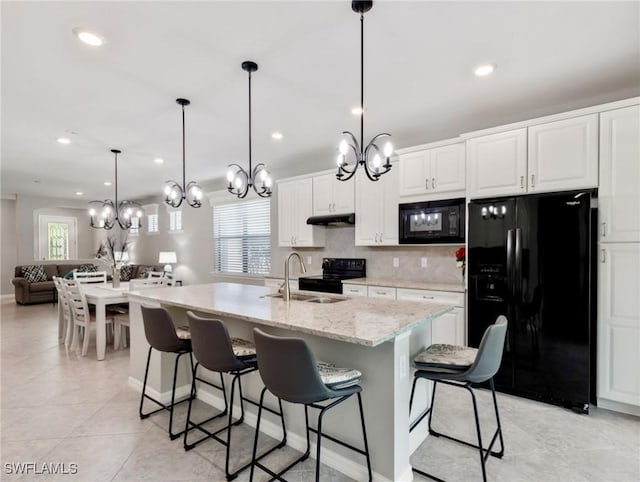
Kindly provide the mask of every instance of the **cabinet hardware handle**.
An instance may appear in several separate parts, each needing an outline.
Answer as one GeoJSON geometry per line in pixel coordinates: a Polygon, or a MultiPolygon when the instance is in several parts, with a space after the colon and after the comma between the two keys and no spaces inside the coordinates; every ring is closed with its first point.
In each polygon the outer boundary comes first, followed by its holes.
{"type": "Polygon", "coordinates": [[[531,174],[531,186],[532,188],[535,187],[535,174],[531,174]]]}
{"type": "Polygon", "coordinates": [[[383,241],[383,233],[379,233],[379,242],[382,243],[383,241]]]}
{"type": "Polygon", "coordinates": [[[333,203],[333,212],[336,212],[335,203],[333,203]]]}
{"type": "Polygon", "coordinates": [[[378,233],[376,233],[375,236],[375,243],[378,243],[378,233]]]}
{"type": "Polygon", "coordinates": [[[355,289],[350,289],[349,292],[353,293],[357,293],[359,291],[355,289]]]}
{"type": "Polygon", "coordinates": [[[606,263],[606,252],[603,248],[601,251],[601,261],[602,263],[606,263]]]}
{"type": "Polygon", "coordinates": [[[602,222],[602,237],[606,237],[607,233],[606,228],[606,222],[602,222]]]}
{"type": "Polygon", "coordinates": [[[432,189],[435,189],[435,178],[432,178],[432,189]]]}
{"type": "Polygon", "coordinates": [[[524,176],[520,176],[520,183],[521,189],[524,189],[524,176]]]}
{"type": "Polygon", "coordinates": [[[387,293],[388,292],[380,291],[376,291],[376,294],[382,295],[386,295],[387,293]]]}
{"type": "Polygon", "coordinates": [[[426,190],[429,190],[429,179],[427,178],[425,178],[425,186],[426,190]]]}
{"type": "Polygon", "coordinates": [[[425,299],[436,299],[434,298],[436,297],[432,296],[423,295],[422,298],[425,299]]]}

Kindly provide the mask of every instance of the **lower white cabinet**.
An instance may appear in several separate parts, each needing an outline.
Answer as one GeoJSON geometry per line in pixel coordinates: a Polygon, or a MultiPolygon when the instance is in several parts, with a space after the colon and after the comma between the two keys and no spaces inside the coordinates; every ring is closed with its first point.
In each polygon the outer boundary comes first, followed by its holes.
{"type": "Polygon", "coordinates": [[[391,299],[396,300],[396,288],[390,287],[379,286],[369,285],[367,288],[367,293],[368,297],[377,298],[391,299]]]}
{"type": "Polygon", "coordinates": [[[625,410],[620,407],[610,407],[640,415],[640,376],[638,372],[640,365],[640,243],[601,243],[599,247],[598,300],[598,353],[597,390],[598,404],[607,408],[607,401],[615,402],[628,405],[637,410],[625,410]]]}
{"type": "Polygon", "coordinates": [[[466,345],[466,329],[464,303],[464,294],[460,293],[428,290],[411,289],[397,288],[397,300],[404,300],[436,303],[450,305],[454,306],[453,310],[437,318],[432,321],[431,344],[440,343],[458,345],[466,345]]]}
{"type": "Polygon", "coordinates": [[[367,286],[365,285],[343,284],[343,294],[349,296],[362,296],[367,297],[367,286]]]}

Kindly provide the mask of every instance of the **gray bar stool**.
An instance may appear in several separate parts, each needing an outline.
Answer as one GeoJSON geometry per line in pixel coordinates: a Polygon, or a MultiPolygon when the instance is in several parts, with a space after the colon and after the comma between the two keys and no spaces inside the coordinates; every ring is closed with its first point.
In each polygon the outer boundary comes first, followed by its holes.
{"type": "MultiPolygon", "coordinates": [[[[483,479],[486,482],[486,461],[489,455],[500,458],[504,455],[504,444],[493,379],[500,367],[507,330],[507,317],[499,316],[494,324],[488,327],[484,334],[478,349],[454,345],[436,344],[429,347],[414,358],[414,362],[416,369],[410,399],[410,413],[417,381],[421,379],[432,380],[434,383],[430,406],[410,426],[410,432],[428,415],[429,434],[446,438],[479,450],[483,479]],[[470,392],[472,399],[478,443],[477,445],[434,431],[431,426],[437,383],[465,388],[470,392]],[[487,448],[483,448],[476,398],[471,384],[483,383],[488,381],[491,389],[497,424],[497,428],[487,448]],[[500,442],[500,450],[496,452],[491,449],[498,438],[500,442]]],[[[414,467],[414,472],[437,481],[443,480],[414,467]]]]}
{"type": "Polygon", "coordinates": [[[168,431],[171,441],[180,436],[184,432],[173,433],[172,428],[174,409],[175,405],[190,400],[196,396],[193,387],[190,396],[175,403],[175,392],[179,359],[186,354],[190,355],[191,371],[193,370],[193,362],[191,344],[190,340],[183,340],[177,336],[175,327],[169,312],[163,308],[141,306],[145,335],[149,346],[139,410],[140,419],[144,419],[163,410],[168,410],[170,414],[168,431]],[[176,354],[174,368],[171,401],[170,405],[166,405],[146,394],[146,388],[151,354],[154,349],[160,352],[176,354]],[[143,405],[145,398],[151,400],[161,408],[143,414],[143,405]]]}
{"type": "MultiPolygon", "coordinates": [[[[189,450],[205,440],[212,438],[226,446],[225,471],[227,480],[234,480],[238,474],[250,466],[253,461],[250,460],[232,472],[229,469],[229,463],[231,444],[232,426],[241,424],[244,419],[244,401],[249,402],[258,407],[256,402],[244,396],[242,390],[241,377],[257,370],[255,346],[251,342],[244,340],[230,337],[227,328],[223,322],[217,319],[203,318],[188,310],[187,315],[189,323],[193,352],[197,361],[193,369],[193,379],[192,392],[195,391],[197,380],[222,391],[222,395],[225,400],[225,407],[223,411],[201,422],[197,423],[191,421],[191,412],[192,404],[190,400],[184,435],[184,450],[189,450]],[[200,366],[210,371],[219,373],[221,381],[221,387],[197,376],[197,371],[200,366]],[[212,432],[202,426],[217,418],[225,415],[228,410],[228,421],[226,425],[216,431],[212,432]],[[236,384],[238,389],[241,412],[240,417],[234,422],[233,415],[236,384]],[[227,404],[223,373],[233,375],[230,398],[227,404]],[[198,430],[206,435],[193,442],[188,443],[188,432],[194,429],[198,430]],[[226,439],[220,438],[219,433],[226,431],[226,439]]],[[[283,439],[276,445],[267,450],[259,456],[258,460],[286,444],[286,431],[281,402],[279,399],[279,412],[266,407],[265,409],[281,417],[283,439]]]]}
{"type": "Polygon", "coordinates": [[[308,458],[310,451],[310,432],[317,433],[316,476],[315,480],[319,481],[321,457],[321,440],[323,436],[334,442],[365,456],[368,470],[368,481],[373,480],[361,396],[362,388],[358,385],[361,374],[356,370],[340,369],[324,363],[319,364],[303,339],[290,337],[278,337],[267,334],[255,327],[254,336],[259,371],[265,387],[261,394],[253,451],[253,461],[249,480],[253,480],[254,468],[258,467],[275,479],[283,481],[282,475],[298,463],[308,458]],[[303,404],[305,408],[305,416],[307,447],[305,453],[277,474],[260,463],[256,456],[264,398],[267,390],[280,399],[296,404],[303,404]],[[357,448],[322,432],[323,416],[327,411],[348,399],[357,393],[363,437],[364,449],[357,448]],[[308,411],[309,406],[320,410],[317,429],[310,427],[308,411]]]}

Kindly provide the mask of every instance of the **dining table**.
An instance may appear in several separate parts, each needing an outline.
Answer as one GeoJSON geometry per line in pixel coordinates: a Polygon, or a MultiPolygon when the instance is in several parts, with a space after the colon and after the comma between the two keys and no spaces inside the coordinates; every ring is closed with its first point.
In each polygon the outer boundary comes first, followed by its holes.
{"type": "Polygon", "coordinates": [[[96,346],[97,360],[101,361],[105,359],[106,339],[106,318],[107,306],[117,304],[128,303],[129,282],[122,282],[115,288],[111,282],[105,283],[84,283],[80,285],[81,291],[88,303],[95,305],[96,329],[96,346]]]}

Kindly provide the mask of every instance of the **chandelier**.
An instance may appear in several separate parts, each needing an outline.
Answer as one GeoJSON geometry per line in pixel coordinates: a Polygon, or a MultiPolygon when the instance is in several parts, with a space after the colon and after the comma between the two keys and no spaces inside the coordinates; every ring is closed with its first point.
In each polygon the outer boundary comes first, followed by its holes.
{"type": "Polygon", "coordinates": [[[249,97],[249,162],[248,171],[245,171],[239,164],[230,164],[228,174],[227,172],[228,191],[239,198],[245,198],[251,186],[260,197],[269,197],[272,193],[271,189],[272,181],[270,174],[263,163],[258,163],[252,171],[252,147],[251,128],[252,124],[251,95],[251,74],[258,70],[258,66],[255,62],[249,61],[242,62],[242,69],[248,73],[249,97]]]}
{"type": "Polygon", "coordinates": [[[337,159],[338,171],[336,176],[339,181],[346,181],[352,178],[359,166],[362,166],[368,178],[372,181],[377,181],[381,175],[387,173],[391,168],[390,157],[394,151],[391,142],[386,143],[382,151],[376,142],[382,138],[391,136],[387,133],[382,133],[375,136],[364,147],[364,113],[365,109],[364,98],[364,13],[370,10],[373,5],[373,1],[352,1],[352,10],[360,15],[361,30],[360,59],[361,63],[360,76],[360,142],[353,133],[345,130],[342,134],[348,138],[342,140],[339,145],[339,153],[337,159]],[[355,156],[355,162],[351,168],[346,160],[349,150],[352,150],[355,156]],[[384,156],[385,162],[383,165],[381,155],[384,156]]]}
{"type": "Polygon", "coordinates": [[[129,230],[132,226],[132,218],[135,217],[139,220],[135,227],[140,227],[139,219],[142,217],[142,208],[140,204],[132,201],[118,201],[118,185],[117,162],[118,155],[121,151],[113,148],[110,152],[114,153],[115,161],[115,200],[93,201],[89,203],[91,207],[89,211],[90,219],[90,226],[93,228],[109,230],[113,228],[117,222],[122,230],[129,230]]]}
{"type": "Polygon", "coordinates": [[[165,203],[174,208],[178,208],[184,200],[192,207],[197,208],[201,207],[202,194],[202,190],[194,180],[186,184],[185,153],[185,116],[184,107],[190,105],[190,100],[179,98],[175,100],[182,108],[182,171],[183,175],[181,184],[175,181],[168,180],[164,190],[165,198],[165,203]]]}

